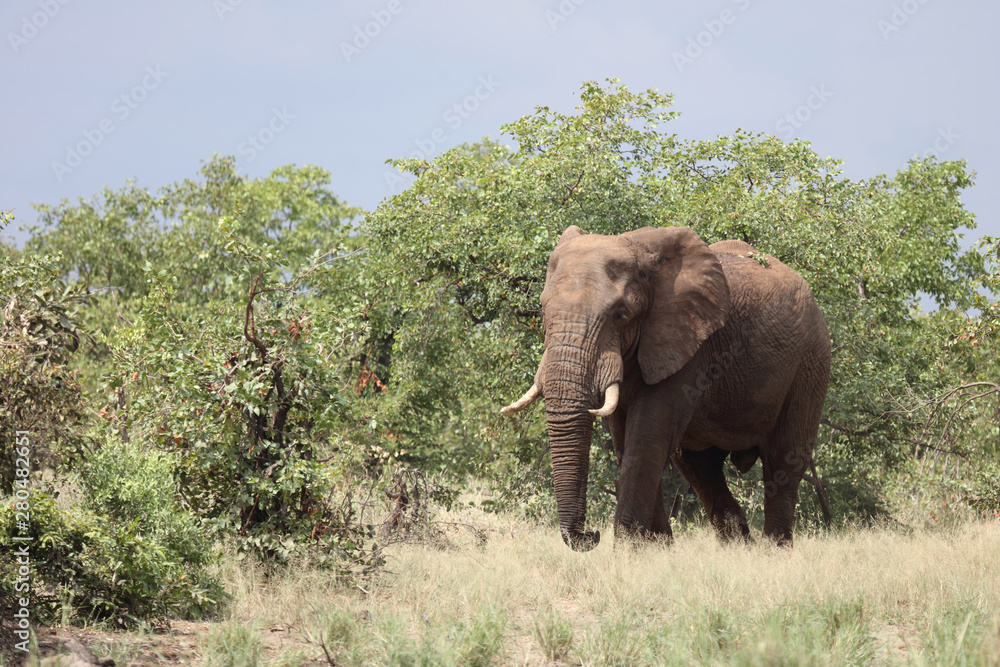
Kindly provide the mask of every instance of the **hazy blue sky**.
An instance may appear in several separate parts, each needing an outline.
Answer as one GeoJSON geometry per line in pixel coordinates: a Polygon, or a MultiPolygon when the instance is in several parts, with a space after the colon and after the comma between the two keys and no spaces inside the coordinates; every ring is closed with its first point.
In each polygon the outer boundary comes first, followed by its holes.
{"type": "Polygon", "coordinates": [[[972,236],[1000,233],[998,91],[1000,3],[977,0],[846,0],[840,2],[740,0],[653,2],[594,0],[516,0],[472,2],[437,0],[369,0],[354,2],[235,0],[114,1],[4,0],[0,7],[0,87],[4,120],[0,134],[0,208],[13,209],[19,222],[33,222],[32,202],[50,203],[95,194],[104,186],[121,187],[129,177],[152,189],[197,174],[201,160],[217,153],[236,155],[239,169],[255,176],[287,163],[322,165],[332,173],[334,191],[347,202],[370,209],[402,187],[383,161],[419,150],[436,155],[454,144],[499,134],[499,127],[543,105],[570,112],[582,81],[618,77],[634,91],[651,87],[673,94],[681,117],[668,127],[683,136],[709,138],[741,128],[810,140],[818,153],[843,159],[846,173],[854,178],[895,171],[914,155],[934,152],[942,159],[966,158],[979,177],[964,201],[980,222],[972,236]]]}

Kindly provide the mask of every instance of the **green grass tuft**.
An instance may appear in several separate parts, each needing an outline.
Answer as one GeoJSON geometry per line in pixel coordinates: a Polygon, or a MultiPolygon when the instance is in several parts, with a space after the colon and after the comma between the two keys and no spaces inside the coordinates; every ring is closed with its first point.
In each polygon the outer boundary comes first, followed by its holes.
{"type": "Polygon", "coordinates": [[[203,643],[202,659],[204,667],[255,667],[260,664],[263,642],[256,628],[251,625],[245,625],[236,620],[232,620],[215,627],[209,631],[203,643]]]}

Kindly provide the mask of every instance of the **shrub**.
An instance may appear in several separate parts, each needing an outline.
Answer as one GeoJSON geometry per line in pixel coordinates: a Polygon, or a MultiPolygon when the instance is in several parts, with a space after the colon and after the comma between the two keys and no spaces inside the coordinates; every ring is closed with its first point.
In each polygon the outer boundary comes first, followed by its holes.
{"type": "Polygon", "coordinates": [[[124,405],[114,408],[113,418],[177,457],[176,475],[188,506],[217,534],[233,535],[239,549],[278,564],[310,562],[347,572],[366,571],[377,564],[379,556],[372,546],[373,528],[362,525],[350,506],[352,452],[358,448],[343,435],[349,430],[348,399],[328,358],[331,350],[342,348],[350,334],[333,310],[302,295],[302,285],[324,269],[319,264],[286,280],[275,265],[277,252],[272,246],[251,246],[237,234],[238,220],[223,219],[218,232],[234,255],[245,263],[226,277],[246,286],[247,297],[240,301],[212,301],[194,310],[184,307],[174,278],[148,269],[150,289],[140,304],[133,325],[117,330],[111,348],[118,364],[109,381],[128,397],[124,405]]]}
{"type": "MultiPolygon", "coordinates": [[[[80,469],[76,476],[84,496],[80,504],[68,509],[61,506],[52,495],[39,491],[32,492],[27,530],[18,525],[14,502],[5,499],[0,506],[0,545],[13,548],[15,535],[31,537],[29,551],[32,564],[32,604],[43,623],[58,620],[64,606],[72,607],[79,616],[90,621],[114,620],[118,625],[132,625],[141,620],[205,614],[217,608],[222,589],[205,571],[204,566],[211,560],[212,546],[193,516],[181,509],[175,498],[168,460],[160,453],[143,451],[139,446],[108,441],[80,469]]],[[[6,572],[15,570],[13,549],[4,549],[0,562],[6,572]]],[[[10,592],[14,582],[3,581],[0,592],[10,592]]]]}
{"type": "Polygon", "coordinates": [[[90,455],[74,477],[81,490],[83,504],[96,515],[106,517],[112,522],[134,526],[136,532],[162,546],[169,560],[197,566],[208,564],[212,554],[212,543],[201,522],[191,513],[182,508],[175,489],[174,474],[177,464],[172,454],[135,444],[121,442],[115,437],[107,437],[102,446],[90,455]]]}
{"type": "Polygon", "coordinates": [[[79,331],[76,319],[80,305],[89,301],[85,290],[56,278],[54,268],[60,257],[44,255],[36,257],[14,254],[0,262],[0,495],[12,493],[15,474],[15,433],[27,433],[32,443],[31,461],[32,469],[55,468],[77,451],[81,443],[80,428],[86,422],[83,393],[77,377],[69,365],[70,357],[86,336],[79,331]]]}

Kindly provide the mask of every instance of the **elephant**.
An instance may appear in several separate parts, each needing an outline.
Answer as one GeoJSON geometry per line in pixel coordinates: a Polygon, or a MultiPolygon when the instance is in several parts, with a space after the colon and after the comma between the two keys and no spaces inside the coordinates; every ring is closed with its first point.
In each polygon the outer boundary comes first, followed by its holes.
{"type": "Polygon", "coordinates": [[[619,469],[614,522],[615,538],[672,539],[669,516],[664,511],[660,479],[670,461],[692,486],[719,538],[752,540],[745,513],[728,489],[723,467],[727,456],[742,474],[761,461],[765,493],[763,535],[780,545],[791,546],[798,485],[811,460],[829,380],[831,347],[827,324],[805,280],[791,268],[738,239],[708,245],[688,227],[646,227],[616,236],[585,234],[575,225],[564,230],[550,258],[540,299],[545,346],[531,389],[500,412],[518,413],[538,398],[544,397],[559,526],[563,541],[576,551],[588,551],[600,541],[600,531],[585,529],[590,444],[595,415],[606,419],[619,469]]]}

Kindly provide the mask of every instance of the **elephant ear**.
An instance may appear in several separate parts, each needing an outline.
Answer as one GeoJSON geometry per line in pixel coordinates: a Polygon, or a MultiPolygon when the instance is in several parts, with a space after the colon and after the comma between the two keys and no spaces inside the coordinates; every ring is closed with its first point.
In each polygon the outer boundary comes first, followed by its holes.
{"type": "Polygon", "coordinates": [[[640,266],[647,266],[650,274],[651,302],[647,316],[641,327],[638,346],[638,359],[643,379],[648,384],[655,384],[672,375],[691,359],[703,342],[715,331],[725,324],[730,309],[730,292],[722,266],[717,257],[691,229],[684,227],[659,228],[647,227],[621,235],[637,247],[640,266]]]}
{"type": "Polygon", "coordinates": [[[571,239],[583,235],[583,232],[581,228],[575,225],[571,225],[564,230],[557,243],[556,248],[571,239]]]}

